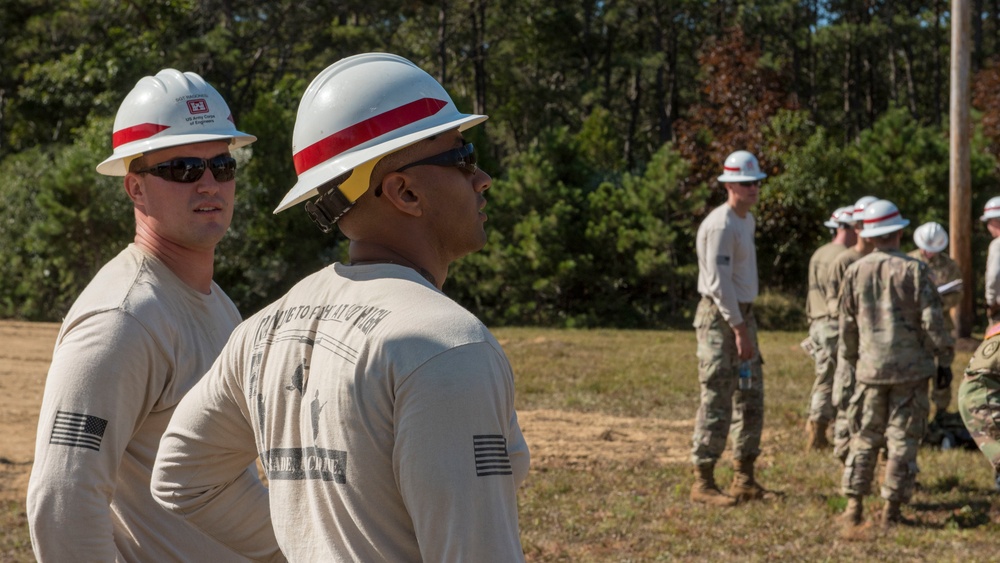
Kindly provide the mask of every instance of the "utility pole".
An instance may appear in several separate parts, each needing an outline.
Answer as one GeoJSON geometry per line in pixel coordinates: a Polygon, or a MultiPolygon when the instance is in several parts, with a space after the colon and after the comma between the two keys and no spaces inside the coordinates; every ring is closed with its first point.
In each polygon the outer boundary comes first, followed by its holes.
{"type": "Polygon", "coordinates": [[[970,90],[969,85],[971,22],[970,2],[966,0],[951,0],[950,141],[950,213],[949,218],[951,256],[960,268],[964,288],[962,301],[952,313],[958,339],[970,337],[974,315],[973,304],[973,293],[974,289],[971,254],[971,219],[970,124],[970,90]]]}

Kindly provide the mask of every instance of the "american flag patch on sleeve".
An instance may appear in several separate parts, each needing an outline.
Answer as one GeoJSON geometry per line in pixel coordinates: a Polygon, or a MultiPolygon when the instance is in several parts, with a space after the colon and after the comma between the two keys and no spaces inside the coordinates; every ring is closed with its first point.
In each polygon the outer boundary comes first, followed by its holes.
{"type": "Polygon", "coordinates": [[[512,475],[512,468],[504,435],[473,435],[476,476],[505,475],[512,475]]]}
{"type": "Polygon", "coordinates": [[[101,443],[108,421],[99,417],[63,411],[57,411],[49,443],[53,444],[87,448],[99,452],[101,443]]]}

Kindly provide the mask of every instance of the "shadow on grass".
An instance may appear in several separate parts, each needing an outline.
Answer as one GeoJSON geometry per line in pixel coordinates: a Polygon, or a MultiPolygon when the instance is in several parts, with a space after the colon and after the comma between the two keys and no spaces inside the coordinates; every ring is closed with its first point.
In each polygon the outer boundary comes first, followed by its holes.
{"type": "Polygon", "coordinates": [[[924,516],[917,525],[924,528],[947,529],[967,529],[981,527],[991,523],[990,512],[993,504],[989,501],[984,499],[972,499],[966,498],[948,502],[915,503],[910,505],[912,509],[924,516]]]}

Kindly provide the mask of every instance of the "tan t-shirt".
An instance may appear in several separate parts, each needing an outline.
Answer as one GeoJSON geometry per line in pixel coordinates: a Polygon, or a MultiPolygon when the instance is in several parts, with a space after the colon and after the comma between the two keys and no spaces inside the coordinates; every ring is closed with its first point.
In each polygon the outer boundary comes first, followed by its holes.
{"type": "Polygon", "coordinates": [[[70,309],[58,335],[46,383],[39,419],[34,464],[29,482],[27,509],[34,555],[41,561],[241,561],[246,560],[159,506],[149,492],[150,475],[158,444],[177,403],[209,368],[240,318],[237,308],[214,282],[209,295],[201,294],[183,283],[163,264],[131,244],[101,269],[70,309]]]}
{"type": "Polygon", "coordinates": [[[709,297],[715,302],[724,318],[733,327],[744,322],[738,303],[751,303],[758,295],[758,274],[754,241],[755,221],[751,212],[742,218],[727,204],[723,204],[712,211],[698,227],[696,243],[699,269],[698,282],[698,291],[701,295],[709,297]]]}
{"type": "Polygon", "coordinates": [[[829,242],[815,251],[810,260],[808,267],[807,317],[811,320],[816,320],[831,317],[828,305],[831,297],[826,294],[832,288],[828,280],[829,274],[829,266],[838,255],[846,250],[846,246],[840,243],[829,242]]]}
{"type": "Polygon", "coordinates": [[[333,265],[301,281],[289,293],[240,325],[206,378],[183,400],[162,441],[153,480],[154,495],[165,505],[228,543],[256,542],[228,521],[228,515],[239,514],[252,529],[271,519],[278,544],[290,561],[521,561],[523,554],[519,538],[516,491],[528,471],[528,449],[516,419],[512,370],[500,345],[481,322],[409,268],[389,264],[333,265]],[[269,481],[269,502],[238,472],[259,453],[269,481]]]}

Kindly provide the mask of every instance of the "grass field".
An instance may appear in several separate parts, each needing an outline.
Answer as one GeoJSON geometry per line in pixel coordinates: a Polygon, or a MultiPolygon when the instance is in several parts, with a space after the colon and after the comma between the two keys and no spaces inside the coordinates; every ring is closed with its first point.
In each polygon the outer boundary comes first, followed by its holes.
{"type": "MultiPolygon", "coordinates": [[[[871,525],[846,535],[834,520],[847,503],[839,493],[841,465],[826,452],[804,452],[806,409],[813,376],[811,360],[798,347],[802,332],[766,332],[760,336],[765,363],[766,422],[757,478],[766,486],[784,494],[780,500],[719,510],[689,503],[691,476],[688,458],[698,391],[693,331],[578,331],[499,328],[496,333],[513,363],[517,380],[517,408],[532,454],[532,470],[519,495],[522,541],[528,561],[936,561],[996,561],[1000,526],[1000,498],[992,493],[992,471],[979,451],[922,449],[918,493],[903,513],[916,524],[883,531],[871,525]]],[[[0,561],[33,561],[24,516],[23,493],[12,492],[10,482],[22,487],[28,466],[0,445],[3,503],[0,519],[0,561]]],[[[19,404],[37,414],[37,404],[45,368],[24,388],[12,384],[8,365],[21,365],[4,349],[0,407],[9,411],[12,392],[25,396],[19,404]]],[[[25,413],[0,412],[0,424],[6,434],[25,413]]],[[[883,502],[876,496],[866,498],[866,519],[876,519],[883,502]]],[[[733,474],[725,457],[716,473],[721,485],[726,486],[733,474]]],[[[954,365],[959,375],[970,354],[961,352],[954,365]]]]}

